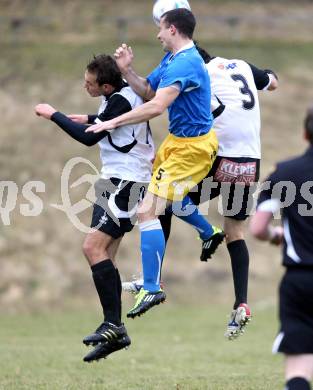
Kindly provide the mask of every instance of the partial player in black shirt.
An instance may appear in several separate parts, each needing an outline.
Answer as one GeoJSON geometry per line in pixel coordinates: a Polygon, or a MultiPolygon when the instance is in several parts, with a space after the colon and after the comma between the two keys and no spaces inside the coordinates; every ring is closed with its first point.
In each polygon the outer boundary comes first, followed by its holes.
{"type": "Polygon", "coordinates": [[[291,390],[311,390],[310,382],[313,376],[313,167],[313,107],[308,112],[305,121],[305,139],[310,143],[310,147],[303,155],[277,164],[275,171],[271,174],[263,184],[264,188],[259,195],[257,210],[251,221],[250,229],[253,235],[261,240],[269,241],[274,244],[279,244],[283,241],[283,264],[286,268],[286,272],[281,282],[279,293],[280,301],[280,316],[281,328],[273,346],[273,352],[283,352],[286,357],[285,363],[286,389],[291,390]],[[274,226],[270,223],[277,212],[282,215],[282,226],[274,226]]]}

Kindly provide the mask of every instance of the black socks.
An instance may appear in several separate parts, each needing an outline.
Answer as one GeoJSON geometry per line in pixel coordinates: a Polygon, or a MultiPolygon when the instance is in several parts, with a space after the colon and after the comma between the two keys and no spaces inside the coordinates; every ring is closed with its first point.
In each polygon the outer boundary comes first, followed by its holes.
{"type": "Polygon", "coordinates": [[[236,309],[240,303],[247,303],[248,280],[249,266],[249,253],[246,244],[244,240],[237,240],[228,244],[227,247],[231,258],[231,262],[233,275],[234,287],[235,295],[235,299],[234,309],[236,309]]]}
{"type": "Polygon", "coordinates": [[[285,390],[311,390],[311,388],[310,384],[305,378],[301,377],[295,377],[291,379],[286,383],[286,385],[285,390]]]}
{"type": "Polygon", "coordinates": [[[118,270],[116,267],[115,271],[116,269],[117,285],[117,290],[119,298],[119,319],[121,323],[122,311],[122,303],[121,299],[122,291],[122,285],[120,275],[118,270]]]}
{"type": "Polygon", "coordinates": [[[96,287],[103,310],[104,316],[106,321],[110,322],[116,325],[120,325],[121,297],[120,293],[121,289],[120,284],[119,274],[117,270],[110,259],[106,259],[92,266],[91,267],[93,279],[96,287]]]}

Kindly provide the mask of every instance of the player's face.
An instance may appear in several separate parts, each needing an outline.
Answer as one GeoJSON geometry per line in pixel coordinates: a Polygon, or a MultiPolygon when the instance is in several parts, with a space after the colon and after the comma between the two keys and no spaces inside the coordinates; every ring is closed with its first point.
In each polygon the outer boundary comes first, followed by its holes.
{"type": "Polygon", "coordinates": [[[103,89],[98,83],[96,80],[96,75],[87,71],[85,72],[85,76],[84,89],[85,87],[90,96],[95,97],[101,96],[103,93],[103,89]]]}
{"type": "Polygon", "coordinates": [[[171,30],[171,26],[168,26],[167,23],[164,22],[164,18],[161,18],[160,22],[159,31],[157,37],[160,41],[162,45],[164,51],[171,51],[172,47],[171,43],[172,35],[171,30]]]}

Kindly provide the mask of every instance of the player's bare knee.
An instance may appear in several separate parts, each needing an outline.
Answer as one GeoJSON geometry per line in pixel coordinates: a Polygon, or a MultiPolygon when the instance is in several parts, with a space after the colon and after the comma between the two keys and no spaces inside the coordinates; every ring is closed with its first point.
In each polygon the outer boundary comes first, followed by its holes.
{"type": "Polygon", "coordinates": [[[108,252],[104,246],[99,246],[95,241],[91,239],[87,236],[83,244],[82,250],[89,263],[93,263],[93,264],[104,259],[109,258],[109,256],[108,252]]]}
{"type": "Polygon", "coordinates": [[[94,251],[94,249],[91,241],[87,237],[84,242],[82,248],[82,250],[84,254],[88,261],[92,259],[94,251]]]}
{"type": "Polygon", "coordinates": [[[229,233],[229,234],[225,232],[226,236],[226,244],[228,244],[235,241],[240,240],[244,240],[245,238],[244,234],[237,234],[233,232],[229,233]]]}
{"type": "Polygon", "coordinates": [[[138,223],[141,223],[146,222],[150,220],[156,219],[157,217],[152,213],[139,213],[138,216],[138,223]]]}
{"type": "Polygon", "coordinates": [[[226,243],[228,244],[234,241],[240,240],[244,240],[245,239],[244,228],[244,223],[245,222],[241,221],[232,220],[225,218],[224,225],[224,231],[226,235],[226,243]]]}
{"type": "Polygon", "coordinates": [[[147,204],[142,204],[138,209],[137,215],[138,219],[138,222],[141,223],[151,220],[156,219],[155,209],[152,205],[152,207],[147,207],[147,204]]]}

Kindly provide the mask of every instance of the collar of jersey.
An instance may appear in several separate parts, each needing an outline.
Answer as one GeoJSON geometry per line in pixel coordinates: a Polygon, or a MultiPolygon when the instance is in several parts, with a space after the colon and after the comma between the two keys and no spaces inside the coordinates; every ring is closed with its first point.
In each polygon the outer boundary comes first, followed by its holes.
{"type": "Polygon", "coordinates": [[[122,89],[129,86],[127,82],[123,79],[123,80],[122,84],[120,88],[116,88],[113,92],[112,90],[112,93],[108,95],[103,95],[103,97],[107,100],[109,100],[110,97],[116,93],[120,92],[121,90],[122,89]]]}
{"type": "Polygon", "coordinates": [[[184,46],[173,55],[173,53],[170,54],[174,57],[181,52],[192,48],[193,46],[194,48],[194,43],[192,40],[191,42],[184,46]]]}

